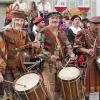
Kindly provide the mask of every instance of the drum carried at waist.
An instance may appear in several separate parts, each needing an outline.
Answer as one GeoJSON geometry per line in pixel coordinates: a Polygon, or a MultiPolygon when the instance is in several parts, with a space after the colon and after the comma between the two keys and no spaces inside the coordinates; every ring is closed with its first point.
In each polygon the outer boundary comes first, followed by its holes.
{"type": "Polygon", "coordinates": [[[32,58],[30,54],[28,52],[24,52],[22,56],[24,57],[22,57],[23,59],[23,63],[27,69],[27,71],[36,70],[37,72],[41,72],[43,67],[43,59],[40,57],[34,57],[32,58]]]}
{"type": "Polygon", "coordinates": [[[100,56],[98,57],[97,57],[96,61],[99,72],[100,70],[100,56]]]}
{"type": "Polygon", "coordinates": [[[19,78],[15,81],[14,89],[18,98],[21,100],[47,100],[47,96],[48,97],[46,93],[47,93],[44,87],[44,85],[39,75],[35,73],[27,73],[25,74],[19,78]]]}
{"type": "Polygon", "coordinates": [[[79,99],[84,97],[83,91],[82,84],[80,77],[80,70],[78,68],[72,67],[65,67],[67,68],[63,68],[58,74],[58,78],[59,77],[61,81],[61,85],[62,93],[64,100],[81,100],[79,99]]]}

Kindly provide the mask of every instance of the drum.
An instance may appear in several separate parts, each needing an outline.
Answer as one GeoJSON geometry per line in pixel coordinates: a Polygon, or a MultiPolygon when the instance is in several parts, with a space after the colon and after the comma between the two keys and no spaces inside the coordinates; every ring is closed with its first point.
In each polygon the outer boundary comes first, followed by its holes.
{"type": "Polygon", "coordinates": [[[58,78],[59,77],[61,81],[61,85],[62,93],[64,100],[81,100],[82,97],[83,99],[83,90],[81,81],[80,76],[80,70],[74,67],[65,67],[67,68],[63,68],[58,74],[58,78]]]}
{"type": "Polygon", "coordinates": [[[100,71],[100,57],[97,57],[96,61],[97,63],[98,70],[100,71]]]}
{"type": "Polygon", "coordinates": [[[24,64],[28,72],[30,71],[34,72],[32,71],[39,73],[41,73],[43,69],[43,65],[44,61],[43,59],[38,57],[39,58],[30,59],[32,60],[24,62],[24,64]]]}
{"type": "Polygon", "coordinates": [[[18,100],[47,100],[47,96],[46,91],[42,82],[39,75],[35,73],[28,73],[22,76],[16,80],[14,85],[14,89],[16,93],[18,98],[20,99],[18,100]]]}

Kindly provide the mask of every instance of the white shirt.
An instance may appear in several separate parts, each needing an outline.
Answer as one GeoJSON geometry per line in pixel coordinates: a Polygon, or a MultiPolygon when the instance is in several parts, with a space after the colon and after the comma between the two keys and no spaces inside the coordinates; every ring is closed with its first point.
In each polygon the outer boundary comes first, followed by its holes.
{"type": "Polygon", "coordinates": [[[52,12],[52,10],[51,6],[49,2],[46,2],[44,5],[44,7],[42,3],[38,4],[37,7],[38,5],[38,10],[41,12],[45,11],[52,12]]]}
{"type": "Polygon", "coordinates": [[[34,33],[35,37],[35,41],[40,39],[41,33],[38,32],[39,28],[35,25],[34,25],[32,30],[34,33]]]}
{"type": "Polygon", "coordinates": [[[78,27],[71,26],[70,28],[73,32],[75,35],[81,30],[81,29],[82,28],[78,27]]]}

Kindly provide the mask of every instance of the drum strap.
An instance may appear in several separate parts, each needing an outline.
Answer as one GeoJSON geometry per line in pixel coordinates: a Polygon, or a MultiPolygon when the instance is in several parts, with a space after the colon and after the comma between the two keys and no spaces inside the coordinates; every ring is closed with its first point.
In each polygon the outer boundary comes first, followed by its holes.
{"type": "Polygon", "coordinates": [[[97,42],[96,44],[97,40],[97,36],[96,36],[93,47],[94,52],[95,50],[96,46],[97,42]]]}
{"type": "Polygon", "coordinates": [[[57,43],[60,48],[60,52],[62,57],[63,57],[63,52],[61,46],[61,44],[57,36],[52,32],[50,28],[48,28],[50,32],[55,38],[57,43]]]}

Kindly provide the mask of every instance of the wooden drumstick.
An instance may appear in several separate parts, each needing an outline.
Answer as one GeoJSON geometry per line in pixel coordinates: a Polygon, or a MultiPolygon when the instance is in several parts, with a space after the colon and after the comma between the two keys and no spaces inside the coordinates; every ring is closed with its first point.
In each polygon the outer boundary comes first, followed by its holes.
{"type": "Polygon", "coordinates": [[[9,81],[5,80],[3,81],[11,84],[14,84],[26,87],[26,85],[18,84],[20,83],[16,83],[9,81]]]}
{"type": "Polygon", "coordinates": [[[19,49],[25,48],[26,47],[32,44],[32,42],[31,42],[27,44],[19,47],[19,49]]]}
{"type": "Polygon", "coordinates": [[[70,57],[66,64],[64,68],[68,65],[71,60],[71,59],[70,57]]]}
{"type": "Polygon", "coordinates": [[[38,43],[36,42],[31,42],[27,44],[19,47],[19,49],[21,49],[31,45],[35,43],[38,43]]]}

